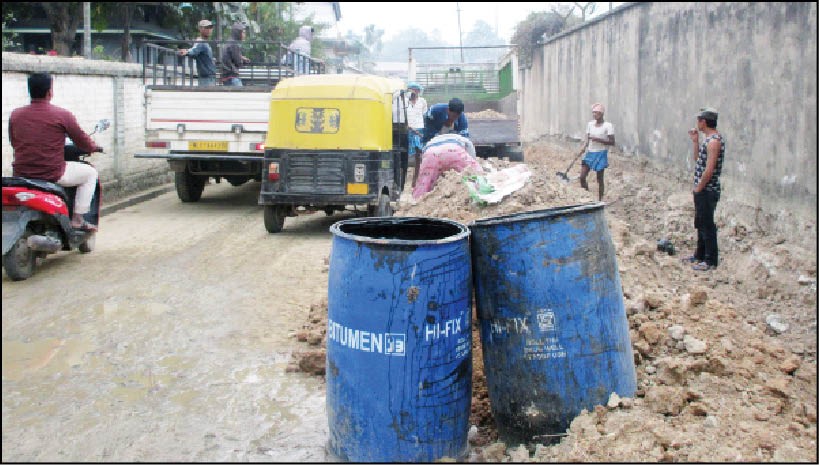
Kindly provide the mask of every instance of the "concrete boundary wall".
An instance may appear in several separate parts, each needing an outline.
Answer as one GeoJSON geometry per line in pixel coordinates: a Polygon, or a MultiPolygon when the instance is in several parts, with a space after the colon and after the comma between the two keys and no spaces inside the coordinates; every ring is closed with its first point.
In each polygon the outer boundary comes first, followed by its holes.
{"type": "Polygon", "coordinates": [[[815,223],[817,203],[817,57],[817,6],[815,2],[751,3],[644,2],[630,3],[546,41],[535,55],[531,68],[522,71],[522,135],[525,142],[544,136],[585,137],[585,123],[591,119],[590,104],[601,101],[607,107],[606,119],[614,124],[617,144],[624,152],[645,158],[686,180],[692,180],[691,142],[685,131],[696,124],[694,115],[701,106],[715,107],[720,113],[718,128],[726,137],[727,152],[722,178],[724,191],[720,209],[733,208],[758,215],[760,210],[780,217],[794,215],[815,223]]]}
{"type": "Polygon", "coordinates": [[[13,154],[8,135],[8,120],[13,109],[29,104],[30,100],[27,87],[27,76],[33,72],[48,72],[54,76],[54,96],[52,103],[73,112],[84,131],[91,132],[96,121],[105,118],[111,121],[111,129],[93,137],[106,151],[102,154],[95,154],[89,159],[98,169],[106,198],[110,199],[156,185],[169,182],[172,178],[166,160],[134,159],[133,154],[144,149],[144,88],[141,77],[142,69],[140,64],[110,62],[80,58],[39,56],[2,52],[2,170],[4,176],[11,174],[11,165],[13,154]]]}

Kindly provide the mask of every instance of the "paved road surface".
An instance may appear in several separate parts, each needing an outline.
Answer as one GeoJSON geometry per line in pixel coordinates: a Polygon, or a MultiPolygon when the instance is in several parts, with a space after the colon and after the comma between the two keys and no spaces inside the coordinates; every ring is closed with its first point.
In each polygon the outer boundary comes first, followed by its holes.
{"type": "Polygon", "coordinates": [[[263,227],[262,208],[256,204],[259,183],[237,186],[209,184],[200,203],[182,204],[173,191],[103,216],[94,253],[63,252],[49,256],[27,281],[12,282],[2,273],[2,461],[324,461],[327,432],[323,382],[306,374],[285,372],[291,352],[304,347],[287,335],[300,328],[311,304],[326,296],[327,266],[331,243],[330,224],[350,216],[350,212],[327,218],[323,212],[287,219],[283,233],[271,235],[263,227]]]}

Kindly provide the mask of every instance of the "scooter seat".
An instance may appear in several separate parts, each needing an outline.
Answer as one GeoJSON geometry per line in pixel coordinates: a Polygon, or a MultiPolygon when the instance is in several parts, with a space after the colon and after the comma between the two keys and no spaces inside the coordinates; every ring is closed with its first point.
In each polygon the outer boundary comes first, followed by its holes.
{"type": "Polygon", "coordinates": [[[55,183],[43,180],[16,176],[9,177],[2,177],[2,187],[26,187],[51,193],[59,196],[68,204],[68,197],[63,187],[55,183]]]}

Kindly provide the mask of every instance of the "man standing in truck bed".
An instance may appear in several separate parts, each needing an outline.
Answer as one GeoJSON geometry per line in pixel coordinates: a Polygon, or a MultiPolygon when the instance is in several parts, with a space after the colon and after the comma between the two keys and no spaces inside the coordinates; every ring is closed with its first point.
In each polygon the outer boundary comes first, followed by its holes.
{"type": "Polygon", "coordinates": [[[239,76],[239,69],[245,63],[250,61],[248,57],[243,56],[241,50],[241,42],[245,40],[246,36],[246,26],[240,22],[235,22],[231,29],[231,40],[222,53],[221,60],[222,73],[221,80],[223,86],[242,86],[242,82],[239,76]]]}
{"type": "Polygon", "coordinates": [[[216,70],[214,62],[212,49],[208,42],[210,36],[214,27],[211,21],[204,19],[198,23],[200,34],[192,48],[188,49],[181,49],[177,52],[183,56],[193,57],[196,61],[199,86],[215,86],[215,80],[216,70]]]}

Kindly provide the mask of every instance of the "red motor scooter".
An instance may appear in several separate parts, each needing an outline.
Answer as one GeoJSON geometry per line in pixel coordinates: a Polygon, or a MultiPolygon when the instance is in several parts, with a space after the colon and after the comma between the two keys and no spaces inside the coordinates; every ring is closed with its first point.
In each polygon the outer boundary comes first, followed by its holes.
{"type": "MultiPolygon", "coordinates": [[[[70,221],[73,213],[76,187],[64,187],[52,182],[30,178],[12,176],[2,178],[2,264],[9,278],[16,281],[25,280],[33,274],[37,259],[59,251],[76,249],[83,253],[92,252],[95,244],[95,232],[72,228],[70,221]]],[[[90,211],[83,216],[87,223],[99,225],[99,218],[101,198],[101,186],[98,178],[92,201],[90,211]]],[[[83,158],[91,154],[81,151],[67,137],[64,152],[66,161],[76,161],[91,164],[83,158]]],[[[96,124],[92,135],[110,128],[110,121],[103,119],[96,124]]]]}

